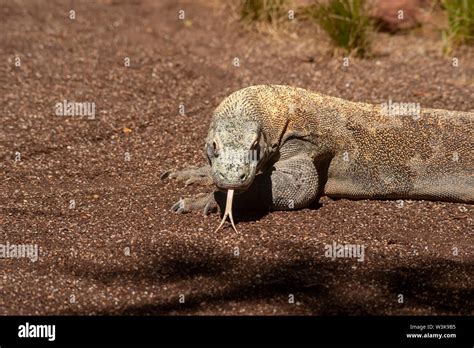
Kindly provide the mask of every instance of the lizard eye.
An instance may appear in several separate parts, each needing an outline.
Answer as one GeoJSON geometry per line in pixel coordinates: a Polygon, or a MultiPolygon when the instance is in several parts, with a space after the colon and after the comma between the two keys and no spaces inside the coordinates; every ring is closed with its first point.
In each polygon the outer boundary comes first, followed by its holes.
{"type": "Polygon", "coordinates": [[[260,148],[259,143],[257,138],[252,144],[250,148],[250,158],[255,161],[259,161],[260,157],[260,148]]]}
{"type": "Polygon", "coordinates": [[[207,155],[207,157],[209,161],[210,164],[211,162],[211,160],[216,157],[216,153],[217,149],[216,143],[213,141],[211,145],[211,143],[207,143],[206,149],[207,155]]]}
{"type": "Polygon", "coordinates": [[[255,140],[252,144],[250,150],[256,150],[258,146],[258,140],[255,140]]]}
{"type": "Polygon", "coordinates": [[[218,150],[217,145],[215,141],[213,141],[211,146],[209,148],[208,153],[209,157],[218,157],[218,150]]]}

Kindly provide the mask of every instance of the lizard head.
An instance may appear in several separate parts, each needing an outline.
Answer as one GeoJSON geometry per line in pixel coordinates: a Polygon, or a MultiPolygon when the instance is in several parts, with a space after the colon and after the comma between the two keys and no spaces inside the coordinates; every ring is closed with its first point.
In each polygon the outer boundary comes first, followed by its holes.
{"type": "Polygon", "coordinates": [[[237,193],[245,191],[251,185],[263,162],[266,151],[266,145],[264,136],[258,123],[254,121],[241,118],[218,118],[213,120],[208,135],[205,146],[205,153],[212,169],[211,171],[213,180],[217,188],[221,190],[235,190],[237,193]]]}

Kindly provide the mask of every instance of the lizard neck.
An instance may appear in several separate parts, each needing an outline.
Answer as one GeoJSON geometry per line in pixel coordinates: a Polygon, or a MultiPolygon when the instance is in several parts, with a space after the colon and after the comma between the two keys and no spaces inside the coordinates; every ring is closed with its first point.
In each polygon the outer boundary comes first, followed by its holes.
{"type": "Polygon", "coordinates": [[[287,140],[291,138],[298,138],[312,143],[320,147],[322,152],[334,152],[343,146],[340,139],[344,139],[344,134],[339,134],[346,128],[341,126],[347,122],[341,109],[343,104],[348,102],[335,98],[325,96],[299,88],[284,86],[256,86],[255,95],[256,103],[260,109],[258,113],[263,132],[266,136],[267,142],[273,149],[278,149],[287,140]]]}

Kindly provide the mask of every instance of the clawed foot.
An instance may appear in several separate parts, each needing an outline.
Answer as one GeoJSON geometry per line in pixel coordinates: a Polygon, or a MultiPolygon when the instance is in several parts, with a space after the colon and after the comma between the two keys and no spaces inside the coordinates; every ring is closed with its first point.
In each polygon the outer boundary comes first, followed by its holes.
{"type": "Polygon", "coordinates": [[[186,213],[192,211],[202,211],[203,215],[207,215],[210,213],[218,211],[218,205],[214,198],[214,193],[208,194],[199,194],[192,197],[182,198],[171,207],[171,211],[178,213],[186,213]]]}
{"type": "MultiPolygon", "coordinates": [[[[178,213],[185,213],[193,211],[201,211],[204,215],[208,215],[210,213],[218,211],[218,205],[214,197],[214,193],[208,194],[199,194],[192,197],[182,198],[171,207],[171,211],[178,213]]],[[[191,168],[179,171],[173,170],[168,170],[161,174],[160,179],[162,180],[167,178],[176,179],[180,181],[184,181],[186,185],[197,184],[208,185],[212,184],[211,169],[209,165],[197,168],[191,168]]]]}
{"type": "Polygon", "coordinates": [[[166,171],[159,176],[161,180],[168,178],[172,179],[176,179],[179,181],[184,181],[186,186],[189,185],[196,184],[209,185],[213,183],[212,179],[209,165],[197,168],[191,168],[183,170],[178,171],[174,170],[170,170],[166,171]]]}

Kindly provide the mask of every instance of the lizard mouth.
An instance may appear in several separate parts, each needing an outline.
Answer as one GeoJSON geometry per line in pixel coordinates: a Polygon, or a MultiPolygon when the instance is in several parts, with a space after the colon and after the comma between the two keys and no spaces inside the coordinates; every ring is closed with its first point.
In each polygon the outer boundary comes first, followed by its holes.
{"type": "Polygon", "coordinates": [[[238,194],[243,192],[247,190],[250,186],[250,184],[242,186],[243,185],[229,185],[223,184],[225,185],[220,184],[222,185],[217,185],[217,187],[220,191],[225,192],[231,190],[238,194]]]}
{"type": "Polygon", "coordinates": [[[220,191],[225,192],[229,190],[233,190],[236,194],[242,193],[249,189],[253,182],[255,177],[255,171],[254,171],[248,175],[247,176],[244,181],[234,181],[234,182],[217,178],[216,175],[213,176],[215,185],[220,191]]]}

